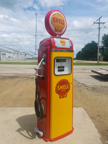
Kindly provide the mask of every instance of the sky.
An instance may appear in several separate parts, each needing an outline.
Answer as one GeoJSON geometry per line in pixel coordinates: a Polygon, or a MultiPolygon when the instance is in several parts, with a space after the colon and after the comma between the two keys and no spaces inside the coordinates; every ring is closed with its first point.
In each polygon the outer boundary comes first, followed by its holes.
{"type": "Polygon", "coordinates": [[[101,25],[100,36],[100,41],[102,40],[101,39],[104,34],[108,34],[108,0],[0,0],[0,46],[12,48],[23,52],[35,54],[35,35],[36,33],[36,53],[37,55],[40,41],[46,38],[50,37],[49,33],[46,31],[44,21],[46,15],[49,11],[53,9],[57,9],[61,11],[65,16],[67,21],[67,29],[65,33],[61,36],[71,39],[73,43],[74,47],[74,58],[78,52],[79,51],[88,43],[94,41],[98,43],[98,25],[96,24],[93,25],[94,21],[96,21],[102,15],[101,22],[105,22],[106,23],[101,25]],[[36,20],[36,15],[34,14],[37,14],[37,23],[36,20]],[[36,26],[37,28],[37,33],[34,32],[36,32],[36,26]]]}

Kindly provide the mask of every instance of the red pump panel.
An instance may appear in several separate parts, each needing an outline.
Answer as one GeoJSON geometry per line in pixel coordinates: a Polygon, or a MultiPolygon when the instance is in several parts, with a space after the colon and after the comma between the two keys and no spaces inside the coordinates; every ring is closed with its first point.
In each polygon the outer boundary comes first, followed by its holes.
{"type": "MultiPolygon", "coordinates": [[[[50,76],[50,50],[49,43],[47,41],[43,41],[40,45],[38,52],[38,62],[40,62],[43,52],[46,56],[46,63],[44,64],[42,64],[43,70],[43,75],[46,77],[42,78],[38,77],[38,87],[41,103],[41,104],[45,106],[43,108],[44,110],[44,118],[42,119],[43,120],[37,119],[37,126],[40,131],[43,131],[43,136],[44,138],[48,138],[49,136],[49,109],[50,111],[49,104],[50,103],[49,100],[50,100],[49,93],[50,86],[50,82],[49,78],[50,80],[49,74],[50,76]]],[[[41,73],[41,72],[42,71],[38,72],[41,73]]]]}

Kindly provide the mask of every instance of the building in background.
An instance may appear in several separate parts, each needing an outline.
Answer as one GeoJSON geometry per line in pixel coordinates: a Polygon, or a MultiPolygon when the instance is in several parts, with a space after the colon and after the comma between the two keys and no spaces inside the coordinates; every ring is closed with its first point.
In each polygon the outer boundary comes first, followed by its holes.
{"type": "Polygon", "coordinates": [[[26,53],[26,59],[33,59],[33,57],[34,55],[30,53],[26,53]]]}
{"type": "Polygon", "coordinates": [[[28,53],[22,52],[9,48],[0,46],[0,61],[7,61],[16,60],[20,60],[33,59],[33,56],[35,55],[28,53]]]}
{"type": "Polygon", "coordinates": [[[38,59],[38,55],[33,55],[33,59],[38,59]]]}

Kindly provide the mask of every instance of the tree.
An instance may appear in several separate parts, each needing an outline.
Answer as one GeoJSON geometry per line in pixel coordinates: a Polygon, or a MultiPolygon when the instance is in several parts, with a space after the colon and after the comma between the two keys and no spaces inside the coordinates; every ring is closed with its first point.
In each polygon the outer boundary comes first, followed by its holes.
{"type": "Polygon", "coordinates": [[[105,47],[104,52],[104,56],[103,56],[105,61],[108,61],[108,47],[105,47]]]}
{"type": "Polygon", "coordinates": [[[108,61],[108,34],[104,34],[102,38],[102,43],[104,50],[104,52],[103,57],[105,61],[108,61]]]}
{"type": "Polygon", "coordinates": [[[108,34],[104,34],[102,38],[102,43],[104,48],[107,47],[108,47],[108,34]]]}
{"type": "Polygon", "coordinates": [[[82,51],[79,51],[76,56],[77,59],[82,59],[81,52],[82,51]]]}
{"type": "Polygon", "coordinates": [[[88,60],[96,60],[97,58],[97,48],[98,50],[97,43],[94,41],[92,41],[92,42],[85,45],[83,49],[82,47],[82,50],[77,53],[76,57],[77,59],[88,60]]]}

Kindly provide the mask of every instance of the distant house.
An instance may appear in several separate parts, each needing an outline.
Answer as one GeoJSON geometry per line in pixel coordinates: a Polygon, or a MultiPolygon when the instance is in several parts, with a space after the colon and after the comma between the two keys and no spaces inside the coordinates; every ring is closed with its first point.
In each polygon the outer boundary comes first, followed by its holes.
{"type": "Polygon", "coordinates": [[[30,53],[26,53],[26,59],[32,59],[34,55],[30,53]]]}
{"type": "Polygon", "coordinates": [[[33,55],[33,59],[38,59],[38,55],[33,55]]]}
{"type": "Polygon", "coordinates": [[[10,58],[12,57],[10,56],[14,54],[10,52],[10,51],[2,49],[1,47],[0,49],[0,61],[5,61],[10,58]]]}
{"type": "Polygon", "coordinates": [[[28,53],[22,52],[9,48],[0,46],[0,61],[4,61],[17,60],[25,60],[26,59],[34,57],[33,56],[33,55],[28,53]]]}

